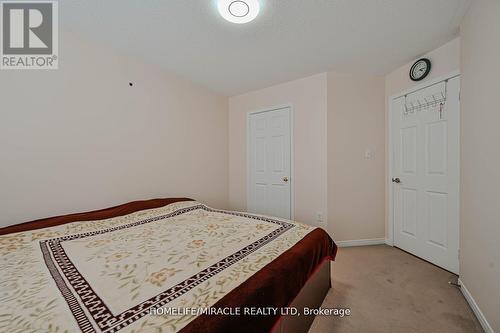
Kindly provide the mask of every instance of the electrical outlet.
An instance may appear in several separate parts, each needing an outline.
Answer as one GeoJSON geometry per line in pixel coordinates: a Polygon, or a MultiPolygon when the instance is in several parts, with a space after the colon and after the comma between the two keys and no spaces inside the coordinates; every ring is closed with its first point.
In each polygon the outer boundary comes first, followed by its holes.
{"type": "Polygon", "coordinates": [[[316,221],[322,224],[324,222],[323,213],[321,212],[317,212],[316,221]]]}

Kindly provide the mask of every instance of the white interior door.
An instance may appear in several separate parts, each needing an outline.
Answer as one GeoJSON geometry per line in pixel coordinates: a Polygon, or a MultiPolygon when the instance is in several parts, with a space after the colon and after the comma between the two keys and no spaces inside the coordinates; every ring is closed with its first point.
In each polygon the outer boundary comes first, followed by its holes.
{"type": "Polygon", "coordinates": [[[458,76],[446,82],[441,82],[394,100],[392,106],[393,194],[394,222],[394,238],[395,246],[431,262],[452,272],[458,273],[459,263],[459,125],[460,118],[459,98],[460,82],[458,76]],[[444,104],[412,111],[413,107],[443,98],[446,97],[444,104]]]}
{"type": "Polygon", "coordinates": [[[249,170],[247,208],[251,212],[291,219],[291,179],[290,175],[291,159],[291,109],[288,107],[275,110],[250,114],[248,119],[249,123],[248,130],[249,150],[247,166],[249,170]]]}

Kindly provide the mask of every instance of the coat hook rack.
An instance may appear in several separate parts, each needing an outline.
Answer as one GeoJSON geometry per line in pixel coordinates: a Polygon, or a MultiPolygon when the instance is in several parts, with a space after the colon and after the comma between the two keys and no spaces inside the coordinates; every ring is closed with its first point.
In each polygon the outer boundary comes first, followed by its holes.
{"type": "Polygon", "coordinates": [[[447,81],[445,81],[445,90],[440,92],[436,98],[436,93],[431,96],[423,97],[423,103],[420,98],[413,101],[407,102],[408,96],[409,95],[405,95],[404,110],[404,114],[407,115],[411,113],[417,112],[423,109],[427,109],[436,107],[442,105],[446,104],[447,94],[447,81]]]}

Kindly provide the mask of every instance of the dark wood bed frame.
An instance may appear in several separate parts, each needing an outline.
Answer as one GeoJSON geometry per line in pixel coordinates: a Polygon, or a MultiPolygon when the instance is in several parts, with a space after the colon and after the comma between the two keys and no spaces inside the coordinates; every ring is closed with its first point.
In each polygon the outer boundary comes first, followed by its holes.
{"type": "MultiPolygon", "coordinates": [[[[161,207],[174,202],[183,201],[192,201],[192,199],[184,198],[170,198],[166,199],[156,199],[132,202],[114,207],[89,212],[72,214],[54,217],[27,222],[6,227],[0,228],[0,235],[25,231],[42,228],[50,227],[72,222],[99,220],[129,214],[136,211],[161,207]]],[[[297,308],[301,314],[304,307],[313,308],[319,308],[331,286],[330,260],[325,260],[316,270],[307,281],[293,301],[289,306],[297,308]]],[[[307,333],[315,317],[302,315],[298,316],[282,316],[276,323],[270,333],[307,333]]]]}
{"type": "MultiPolygon", "coordinates": [[[[315,308],[319,308],[323,302],[327,293],[331,287],[331,264],[329,260],[325,260],[321,265],[306,283],[290,306],[297,308],[301,313],[305,306],[312,309],[315,308]]],[[[315,317],[312,315],[306,316],[303,315],[299,316],[283,316],[274,328],[271,333],[307,333],[315,317]]]]}

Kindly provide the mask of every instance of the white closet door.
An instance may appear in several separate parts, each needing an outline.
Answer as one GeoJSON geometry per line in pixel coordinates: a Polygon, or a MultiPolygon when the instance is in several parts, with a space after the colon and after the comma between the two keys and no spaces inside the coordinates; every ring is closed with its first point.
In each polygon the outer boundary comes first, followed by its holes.
{"type": "Polygon", "coordinates": [[[460,109],[459,102],[460,81],[458,77],[449,80],[447,84],[443,82],[407,95],[406,103],[409,107],[447,95],[447,100],[439,113],[440,105],[411,112],[405,112],[405,98],[401,97],[393,101],[392,127],[393,173],[394,240],[396,246],[457,274],[459,263],[459,130],[460,109]]]}
{"type": "Polygon", "coordinates": [[[276,110],[249,114],[249,133],[248,137],[249,143],[248,165],[249,171],[248,210],[251,212],[291,219],[291,196],[290,185],[292,180],[290,176],[291,138],[290,120],[291,114],[290,107],[276,110]]]}

